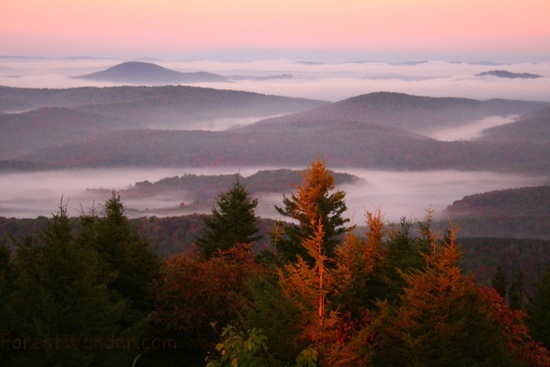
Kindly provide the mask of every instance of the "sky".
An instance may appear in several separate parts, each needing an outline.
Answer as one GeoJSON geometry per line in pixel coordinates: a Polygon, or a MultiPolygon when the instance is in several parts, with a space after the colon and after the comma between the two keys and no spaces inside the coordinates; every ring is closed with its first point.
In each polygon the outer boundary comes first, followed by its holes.
{"type": "Polygon", "coordinates": [[[299,58],[318,59],[368,59],[392,61],[420,59],[515,61],[546,61],[550,59],[550,3],[545,0],[297,0],[49,0],[0,0],[0,55],[41,56],[153,57],[179,59],[299,58]]]}

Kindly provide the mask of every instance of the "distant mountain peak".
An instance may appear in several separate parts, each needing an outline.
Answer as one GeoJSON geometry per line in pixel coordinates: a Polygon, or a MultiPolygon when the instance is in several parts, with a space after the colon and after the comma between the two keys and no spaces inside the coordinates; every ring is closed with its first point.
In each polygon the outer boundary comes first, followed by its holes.
{"type": "Polygon", "coordinates": [[[206,72],[197,72],[183,73],[163,67],[153,63],[138,61],[131,61],[115,65],[105,70],[72,78],[96,81],[101,81],[138,84],[140,83],[151,84],[170,84],[226,81],[227,79],[223,76],[206,72]]]}

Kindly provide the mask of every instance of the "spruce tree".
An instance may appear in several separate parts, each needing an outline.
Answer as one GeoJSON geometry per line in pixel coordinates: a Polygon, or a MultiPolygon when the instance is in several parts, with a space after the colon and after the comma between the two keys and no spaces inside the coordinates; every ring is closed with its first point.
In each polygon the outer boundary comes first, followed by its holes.
{"type": "Polygon", "coordinates": [[[416,269],[403,274],[406,283],[402,294],[399,308],[386,302],[380,304],[382,313],[386,319],[378,331],[382,347],[375,356],[373,365],[388,366],[513,366],[517,365],[508,349],[508,343],[498,326],[492,323],[479,296],[473,277],[463,275],[458,263],[461,254],[454,240],[454,230],[440,246],[435,239],[431,244],[431,251],[423,255],[426,265],[424,269],[416,269]]]}
{"type": "Polygon", "coordinates": [[[492,279],[491,284],[492,286],[503,299],[507,299],[508,287],[508,281],[507,276],[502,267],[503,266],[497,266],[496,268],[496,272],[493,278],[492,279]]]}
{"type": "Polygon", "coordinates": [[[104,265],[104,276],[110,289],[126,302],[127,306],[125,313],[125,322],[127,326],[135,326],[141,323],[146,323],[154,304],[151,286],[158,276],[160,265],[160,260],[149,244],[148,240],[131,227],[128,219],[125,214],[125,209],[119,195],[114,193],[105,203],[103,216],[96,218],[94,213],[81,217],[81,226],[80,237],[81,241],[89,241],[98,253],[104,265]]]}
{"type": "Polygon", "coordinates": [[[241,181],[237,173],[232,186],[227,192],[220,193],[217,199],[217,207],[212,208],[212,215],[205,218],[204,223],[205,226],[200,236],[195,241],[203,257],[207,259],[213,256],[218,249],[223,250],[227,250],[238,243],[247,244],[256,242],[263,237],[259,234],[259,218],[254,214],[258,203],[257,199],[252,198],[252,194],[248,192],[245,186],[241,181]]]}
{"type": "Polygon", "coordinates": [[[113,298],[110,291],[101,277],[102,263],[97,253],[92,249],[77,242],[72,232],[65,206],[60,206],[59,211],[49,220],[46,228],[37,240],[29,239],[17,243],[17,252],[14,262],[16,277],[13,290],[8,301],[9,314],[12,315],[9,347],[13,348],[13,364],[20,366],[105,366],[128,365],[135,356],[135,351],[129,349],[123,350],[109,349],[109,342],[122,336],[125,331],[120,322],[124,312],[124,302],[113,298]]]}
{"type": "Polygon", "coordinates": [[[535,286],[534,293],[528,308],[528,325],[534,340],[543,343],[546,348],[550,348],[550,262],[546,267],[541,277],[535,286]]]}
{"type": "MultiPolygon", "coordinates": [[[[12,290],[13,276],[11,269],[10,254],[11,252],[5,240],[0,240],[0,300],[7,300],[10,296],[12,290]]],[[[10,325],[12,317],[9,315],[7,305],[5,301],[0,302],[0,333],[5,333],[9,335],[11,326],[10,325]]],[[[0,361],[7,361],[10,354],[6,348],[0,348],[0,361]]]]}
{"type": "Polygon", "coordinates": [[[524,301],[526,294],[525,287],[524,274],[522,270],[518,270],[513,273],[512,280],[508,292],[508,296],[509,306],[513,309],[517,310],[521,310],[524,305],[524,301]]]}
{"type": "Polygon", "coordinates": [[[317,159],[302,173],[303,181],[297,192],[289,196],[283,195],[283,207],[274,207],[281,215],[296,220],[298,224],[287,225],[284,229],[285,235],[277,240],[276,249],[284,261],[295,261],[298,255],[308,262],[314,261],[301,244],[303,240],[313,237],[315,233],[315,226],[322,222],[324,228],[323,249],[329,258],[334,257],[334,249],[341,240],[340,236],[350,229],[343,226],[350,221],[342,216],[347,209],[345,202],[345,192],[335,189],[334,177],[326,167],[326,162],[317,159]]]}

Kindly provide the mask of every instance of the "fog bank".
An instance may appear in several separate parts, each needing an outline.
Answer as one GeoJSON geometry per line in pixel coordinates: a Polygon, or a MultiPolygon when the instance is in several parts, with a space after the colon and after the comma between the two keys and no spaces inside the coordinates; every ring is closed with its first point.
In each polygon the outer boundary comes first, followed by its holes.
{"type": "MultiPolygon", "coordinates": [[[[232,62],[206,60],[190,61],[170,61],[156,60],[152,62],[158,65],[182,72],[206,71],[228,77],[236,76],[266,77],[287,74],[293,75],[291,79],[243,80],[219,83],[201,83],[192,85],[210,88],[240,90],[269,94],[336,101],[366,93],[384,91],[436,97],[460,97],[478,99],[502,98],[513,99],[550,101],[550,91],[548,87],[550,75],[550,63],[522,63],[500,64],[429,61],[393,64],[381,62],[358,62],[324,63],[280,59],[278,60],[255,60],[232,62]],[[511,79],[486,76],[477,78],[477,74],[491,70],[504,70],[516,73],[529,73],[541,75],[539,79],[511,79]]],[[[75,79],[69,77],[103,70],[122,62],[131,60],[99,59],[35,59],[21,60],[0,58],[0,85],[20,87],[58,88],[84,86],[112,86],[114,83],[101,83],[75,79]]]]}
{"type": "MultiPolygon", "coordinates": [[[[365,179],[353,184],[343,184],[338,188],[346,192],[346,201],[349,209],[345,216],[353,219],[354,223],[361,225],[365,209],[372,211],[380,206],[386,220],[396,221],[403,217],[420,220],[424,217],[426,208],[432,207],[438,215],[450,204],[466,195],[509,188],[548,184],[548,179],[521,175],[480,172],[464,172],[451,170],[422,172],[395,172],[353,169],[330,168],[340,172],[347,172],[365,179]]],[[[259,171],[259,167],[221,167],[208,169],[190,168],[170,169],[147,168],[133,169],[90,169],[53,171],[33,173],[13,173],[0,175],[0,217],[33,218],[39,216],[49,216],[56,211],[62,197],[67,204],[70,216],[78,216],[82,209],[86,212],[94,205],[98,211],[109,195],[85,190],[103,188],[108,190],[119,190],[124,189],[137,182],[146,180],[154,182],[166,177],[181,176],[185,174],[197,174],[212,175],[241,173],[244,177],[259,171]]],[[[158,196],[127,200],[121,196],[130,217],[155,215],[160,216],[169,216],[191,214],[191,212],[176,209],[181,203],[188,204],[195,199],[185,195],[162,194],[158,196]]],[[[259,200],[258,215],[268,218],[282,219],[273,206],[282,204],[282,194],[253,193],[259,200]]],[[[209,213],[211,208],[203,208],[202,213],[209,213]]]]}

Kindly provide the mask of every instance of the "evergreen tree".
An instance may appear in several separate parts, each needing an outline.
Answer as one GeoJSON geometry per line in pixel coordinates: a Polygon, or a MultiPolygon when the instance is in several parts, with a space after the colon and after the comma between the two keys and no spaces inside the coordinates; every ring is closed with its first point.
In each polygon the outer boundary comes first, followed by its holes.
{"type": "Polygon", "coordinates": [[[413,270],[404,275],[406,283],[399,307],[395,307],[387,302],[381,304],[382,313],[388,315],[384,326],[378,329],[381,347],[374,358],[374,365],[409,366],[512,366],[517,365],[508,349],[507,342],[499,328],[491,322],[479,296],[472,277],[462,275],[458,262],[460,252],[455,245],[452,230],[448,240],[439,245],[433,240],[430,252],[424,255],[426,265],[424,269],[413,270]]]}
{"type": "Polygon", "coordinates": [[[283,195],[283,207],[274,207],[281,215],[296,220],[298,224],[289,225],[284,228],[285,236],[277,238],[276,249],[283,261],[295,261],[298,255],[308,262],[313,262],[312,258],[301,244],[303,240],[314,236],[316,224],[322,223],[324,230],[324,234],[322,247],[326,255],[330,258],[334,257],[334,249],[341,240],[340,236],[350,229],[343,227],[349,220],[342,217],[347,208],[345,201],[345,192],[335,189],[334,177],[326,167],[326,162],[317,159],[302,173],[303,181],[296,192],[289,197],[283,195]]]}
{"type": "Polygon", "coordinates": [[[124,316],[126,325],[135,327],[141,323],[143,328],[148,322],[148,318],[154,306],[154,302],[151,288],[153,283],[158,277],[160,265],[160,260],[149,244],[148,240],[131,227],[119,195],[114,194],[106,201],[103,217],[96,217],[94,211],[89,215],[81,217],[81,230],[79,234],[79,240],[83,242],[89,242],[98,253],[104,265],[104,276],[110,289],[116,293],[127,305],[124,316]]]}
{"type": "Polygon", "coordinates": [[[522,270],[517,270],[519,271],[514,272],[512,281],[509,288],[508,293],[508,299],[510,307],[515,310],[521,310],[524,305],[525,295],[526,297],[524,274],[522,270]]]}
{"type": "Polygon", "coordinates": [[[14,261],[14,266],[17,276],[14,282],[14,290],[10,295],[8,306],[12,316],[10,337],[12,342],[14,366],[113,366],[129,364],[135,355],[134,350],[108,349],[109,338],[115,340],[126,331],[119,325],[124,312],[124,301],[114,300],[107,286],[101,279],[101,260],[94,250],[77,242],[73,236],[65,207],[61,206],[58,213],[49,220],[46,228],[37,241],[30,239],[17,243],[17,254],[14,261]]]}
{"type": "Polygon", "coordinates": [[[231,188],[226,192],[220,193],[217,199],[217,207],[212,208],[212,215],[204,219],[205,227],[200,236],[196,239],[196,243],[203,257],[207,259],[214,255],[217,250],[227,250],[238,243],[245,244],[256,242],[263,237],[259,234],[259,220],[255,213],[258,202],[246,189],[245,185],[241,182],[238,173],[231,188]]]}
{"type": "Polygon", "coordinates": [[[534,294],[529,305],[528,309],[529,313],[528,324],[531,333],[534,340],[543,343],[546,348],[550,348],[550,263],[545,267],[544,271],[536,285],[534,290],[534,294]]]}
{"type": "Polygon", "coordinates": [[[414,236],[413,233],[415,229],[412,222],[403,217],[399,223],[393,223],[389,226],[388,235],[385,241],[381,242],[381,252],[383,257],[383,261],[377,263],[371,277],[368,280],[365,292],[368,292],[368,299],[372,305],[376,299],[385,299],[391,302],[401,303],[399,296],[403,291],[405,284],[404,274],[423,269],[426,263],[423,257],[430,249],[430,237],[433,236],[430,227],[430,215],[425,223],[420,224],[422,236],[414,236]]]}
{"type": "MultiPolygon", "coordinates": [[[[0,333],[10,334],[10,321],[13,317],[8,312],[7,302],[5,300],[9,299],[12,290],[13,274],[11,267],[10,256],[11,252],[7,245],[5,239],[0,242],[0,300],[3,300],[0,303],[0,333]]],[[[7,361],[11,353],[5,348],[0,348],[0,361],[7,361]]]]}
{"type": "Polygon", "coordinates": [[[492,286],[503,299],[506,299],[508,291],[508,282],[506,273],[504,271],[501,266],[497,266],[496,268],[496,272],[491,282],[492,286]]]}

